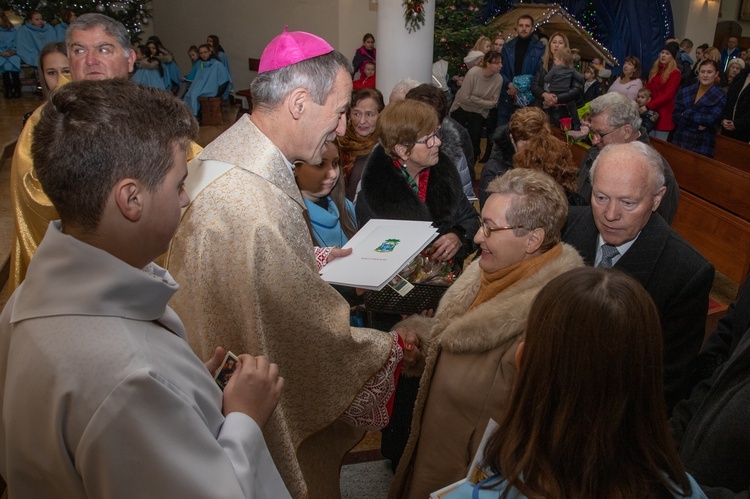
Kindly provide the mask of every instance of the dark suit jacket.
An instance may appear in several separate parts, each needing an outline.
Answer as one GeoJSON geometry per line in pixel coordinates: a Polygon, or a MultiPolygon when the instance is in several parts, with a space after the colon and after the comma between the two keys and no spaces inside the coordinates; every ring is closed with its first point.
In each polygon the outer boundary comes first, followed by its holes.
{"type": "Polygon", "coordinates": [[[711,376],[699,383],[691,393],[691,397],[676,406],[670,422],[683,464],[705,490],[709,498],[750,497],[750,409],[750,305],[750,279],[748,277],[739,295],[702,350],[699,360],[713,355],[718,365],[711,376]]]}
{"type": "MultiPolygon", "coordinates": [[[[691,364],[700,350],[704,335],[709,295],[713,283],[714,267],[687,242],[666,224],[663,218],[657,214],[653,214],[632,246],[615,264],[615,268],[625,272],[640,282],[652,297],[660,313],[664,342],[664,371],[665,399],[670,413],[675,404],[689,394],[686,378],[691,364]]],[[[576,247],[587,265],[593,265],[596,257],[598,231],[595,225],[591,207],[571,207],[562,238],[564,242],[576,247]]]]}

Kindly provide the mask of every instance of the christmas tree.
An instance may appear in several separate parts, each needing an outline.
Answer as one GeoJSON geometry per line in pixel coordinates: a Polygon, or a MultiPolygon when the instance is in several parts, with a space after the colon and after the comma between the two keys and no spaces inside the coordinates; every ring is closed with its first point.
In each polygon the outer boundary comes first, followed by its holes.
{"type": "Polygon", "coordinates": [[[150,1],[126,0],[113,1],[79,0],[66,1],[42,0],[0,0],[0,9],[13,11],[23,18],[28,11],[35,10],[40,11],[44,19],[51,24],[56,24],[61,21],[60,17],[63,11],[67,9],[78,15],[86,13],[101,13],[120,21],[131,34],[131,42],[136,43],[140,41],[142,30],[142,26],[148,24],[151,16],[150,1]]]}
{"type": "MultiPolygon", "coordinates": [[[[507,11],[507,7],[488,9],[488,0],[435,0],[435,27],[434,56],[435,60],[443,59],[449,62],[449,75],[463,75],[467,71],[463,60],[474,45],[479,37],[484,35],[492,39],[497,33],[486,26],[490,13],[493,15],[507,11]]],[[[493,4],[499,4],[496,0],[493,4]]]]}

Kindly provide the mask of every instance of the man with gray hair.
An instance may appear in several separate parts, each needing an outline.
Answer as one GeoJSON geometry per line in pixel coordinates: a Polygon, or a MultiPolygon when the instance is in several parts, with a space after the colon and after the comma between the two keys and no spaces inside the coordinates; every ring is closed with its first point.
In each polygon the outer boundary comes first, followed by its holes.
{"type": "MultiPolygon", "coordinates": [[[[591,201],[591,185],[589,172],[594,161],[604,147],[611,144],[621,144],[636,141],[650,145],[647,132],[641,125],[641,119],[638,112],[637,104],[631,99],[621,94],[614,92],[610,92],[591,101],[589,106],[592,140],[593,145],[581,163],[578,176],[578,192],[586,201],[591,201]]],[[[670,225],[676,213],[679,197],[679,188],[671,168],[666,160],[660,156],[663,166],[666,191],[659,206],[658,212],[670,225]]]]}
{"type": "MultiPolygon", "coordinates": [[[[11,169],[11,199],[15,224],[15,232],[12,243],[9,286],[11,292],[23,282],[28,266],[47,229],[49,222],[58,218],[55,208],[43,191],[36,174],[31,156],[31,139],[33,131],[45,105],[38,107],[28,120],[17,142],[11,169]]],[[[76,18],[67,29],[66,38],[72,81],[95,80],[118,78],[128,78],[135,61],[135,52],[131,49],[129,33],[122,23],[102,14],[88,13],[76,18]]],[[[198,145],[191,141],[188,151],[188,160],[192,159],[201,149],[198,145]]],[[[66,83],[67,79],[61,79],[60,85],[66,83]]]]}
{"type": "Polygon", "coordinates": [[[665,194],[663,163],[659,154],[652,147],[637,141],[606,146],[598,156],[591,169],[592,203],[590,207],[571,207],[562,240],[575,247],[588,265],[618,268],[638,280],[650,294],[659,310],[664,341],[664,379],[666,404],[669,413],[677,402],[688,395],[688,367],[700,350],[704,336],[709,294],[713,283],[714,267],[666,223],[662,217],[655,214],[665,194]]]}
{"type": "Polygon", "coordinates": [[[344,133],[352,86],[350,62],[321,38],[305,32],[284,32],[269,43],[261,56],[258,75],[252,84],[254,110],[213,141],[191,165],[186,187],[193,200],[184,213],[166,263],[173,276],[186,287],[172,302],[188,329],[191,346],[199,355],[212,352],[215,340],[233,351],[267,355],[279,364],[287,388],[266,430],[270,450],[293,498],[338,498],[341,459],[363,434],[362,428],[383,428],[387,423],[400,367],[408,367],[419,355],[412,336],[402,340],[397,334],[349,327],[349,306],[339,293],[320,278],[318,271],[330,253],[344,256],[343,250],[314,251],[307,224],[305,204],[293,177],[294,164],[299,161],[318,166],[331,141],[344,133]]]}

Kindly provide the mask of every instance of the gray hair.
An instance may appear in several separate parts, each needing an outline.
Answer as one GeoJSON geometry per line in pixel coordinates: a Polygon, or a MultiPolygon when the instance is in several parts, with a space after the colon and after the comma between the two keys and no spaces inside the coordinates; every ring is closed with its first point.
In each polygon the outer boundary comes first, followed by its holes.
{"type": "Polygon", "coordinates": [[[401,80],[395,84],[390,94],[389,102],[393,100],[392,98],[394,95],[403,96],[400,98],[405,98],[405,96],[411,89],[415,88],[420,85],[420,82],[410,77],[408,77],[401,80]]]}
{"type": "MultiPolygon", "coordinates": [[[[639,141],[632,141],[634,142],[619,144],[610,144],[603,148],[595,160],[588,174],[593,185],[596,168],[601,159],[611,153],[622,150],[630,156],[640,156],[646,163],[650,171],[650,176],[654,187],[653,194],[656,194],[665,184],[665,170],[662,156],[651,146],[639,141]]],[[[622,165],[626,169],[629,165],[622,165]]]]}
{"type": "Polygon", "coordinates": [[[540,249],[543,254],[561,241],[561,231],[566,221],[568,213],[568,200],[561,185],[549,175],[539,170],[524,168],[514,168],[490,182],[486,190],[488,195],[499,194],[511,197],[511,202],[505,214],[506,221],[512,226],[521,226],[522,228],[513,230],[514,235],[521,236],[540,227],[544,230],[544,240],[540,249]]]}
{"type": "Polygon", "coordinates": [[[86,31],[96,28],[100,28],[108,35],[116,39],[127,58],[132,51],[129,33],[123,24],[116,20],[105,15],[96,13],[86,13],[76,18],[68,27],[66,33],[66,45],[70,46],[72,42],[72,33],[77,30],[86,31]]]}
{"type": "Polygon", "coordinates": [[[589,104],[589,112],[592,119],[598,115],[603,114],[608,116],[608,124],[612,127],[619,127],[629,123],[635,132],[639,130],[642,122],[637,105],[633,100],[628,97],[616,92],[610,92],[592,100],[589,104]]]}
{"type": "Polygon", "coordinates": [[[323,105],[333,89],[337,75],[342,67],[347,73],[351,73],[352,67],[347,58],[337,51],[298,62],[289,66],[258,74],[251,84],[251,92],[254,106],[260,108],[273,109],[292,91],[297,88],[306,88],[315,104],[323,105]]]}

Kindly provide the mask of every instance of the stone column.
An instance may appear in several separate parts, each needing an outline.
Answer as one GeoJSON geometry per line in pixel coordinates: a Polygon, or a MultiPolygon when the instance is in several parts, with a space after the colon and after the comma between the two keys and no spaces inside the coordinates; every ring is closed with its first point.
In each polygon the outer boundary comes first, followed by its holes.
{"type": "Polygon", "coordinates": [[[410,77],[423,83],[430,83],[432,71],[435,6],[435,0],[426,0],[424,4],[425,24],[415,31],[409,33],[405,26],[404,13],[405,8],[402,4],[402,0],[378,0],[378,18],[376,39],[377,53],[377,88],[383,93],[387,103],[390,94],[395,84],[403,78],[410,77]]]}

